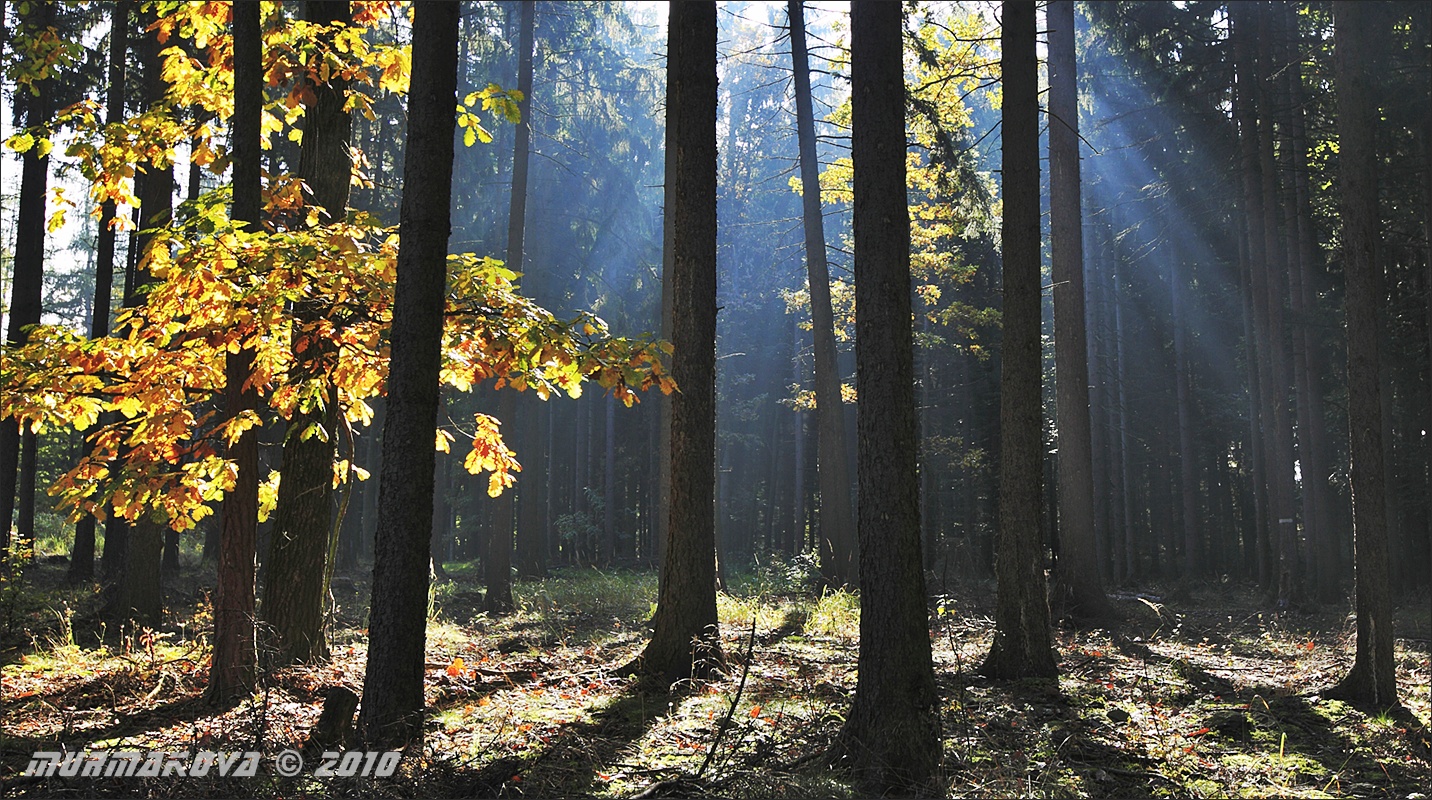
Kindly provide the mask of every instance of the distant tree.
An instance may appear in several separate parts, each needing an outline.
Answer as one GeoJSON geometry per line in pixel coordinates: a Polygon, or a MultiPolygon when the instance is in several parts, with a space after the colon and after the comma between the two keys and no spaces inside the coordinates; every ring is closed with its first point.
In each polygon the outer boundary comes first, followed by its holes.
{"type": "MultiPolygon", "coordinates": [[[[535,22],[535,3],[531,0],[522,0],[520,14],[518,56],[518,89],[523,95],[524,111],[516,126],[514,139],[512,185],[509,206],[507,254],[506,264],[514,271],[525,272],[525,253],[524,249],[530,153],[531,107],[529,97],[533,81],[533,45],[535,22]]],[[[484,564],[486,584],[485,605],[490,614],[508,613],[514,608],[511,590],[511,558],[514,542],[514,493],[508,492],[495,499],[487,555],[484,564]]],[[[498,418],[512,425],[518,401],[513,391],[505,391],[499,398],[498,418]]],[[[523,422],[530,425],[520,432],[535,440],[535,415],[524,415],[523,422]]],[[[541,478],[535,465],[529,464],[530,470],[522,484],[524,494],[528,480],[534,484],[541,478]]],[[[532,441],[533,448],[522,450],[524,460],[527,453],[541,451],[545,443],[532,441]]],[[[536,402],[536,398],[524,397],[523,407],[536,402]]],[[[535,503],[524,504],[524,511],[530,505],[535,511],[535,503]]],[[[535,500],[536,492],[530,492],[531,499],[535,500]]]]}
{"type": "MultiPolygon", "coordinates": [[[[258,427],[250,427],[229,447],[228,454],[237,469],[235,486],[223,499],[214,609],[214,644],[206,696],[210,703],[224,704],[248,695],[254,688],[257,662],[255,631],[255,566],[257,539],[259,468],[258,427]]],[[[262,199],[260,127],[263,101],[262,35],[258,3],[240,3],[233,10],[233,50],[234,112],[231,122],[231,150],[233,166],[232,218],[246,223],[246,231],[259,232],[262,199]]],[[[225,410],[231,418],[256,411],[258,404],[257,390],[251,384],[254,352],[246,347],[225,354],[225,410]]]]}
{"type": "Polygon", "coordinates": [[[789,0],[788,11],[793,67],[802,192],[805,247],[815,359],[815,388],[818,437],[817,463],[819,472],[821,504],[819,541],[822,577],[833,588],[858,585],[859,566],[854,517],[849,489],[848,456],[834,329],[834,322],[826,250],[803,8],[802,0],[789,0]]]}
{"type": "MultiPolygon", "coordinates": [[[[95,253],[95,284],[90,333],[91,338],[98,338],[109,334],[115,259],[117,204],[112,200],[106,200],[101,206],[95,253]]],[[[129,29],[132,4],[130,0],[117,0],[113,7],[109,38],[108,81],[106,100],[106,123],[118,123],[124,118],[129,29]]],[[[95,554],[97,519],[93,514],[86,514],[76,524],[68,575],[69,580],[77,583],[93,579],[95,554]]],[[[83,446],[86,456],[92,451],[93,443],[87,438],[83,446]]]]}
{"type": "MultiPolygon", "coordinates": [[[[15,222],[15,244],[8,315],[7,344],[13,347],[23,345],[29,338],[29,327],[40,324],[41,318],[49,157],[47,148],[31,147],[23,156],[18,217],[15,222]]],[[[12,515],[17,509],[16,495],[18,478],[18,517],[14,524],[22,540],[34,541],[34,502],[36,451],[35,435],[31,429],[23,430],[14,417],[0,421],[0,565],[6,562],[11,541],[12,515]]],[[[47,70],[15,92],[17,111],[22,111],[25,125],[31,128],[47,124],[51,118],[56,78],[47,70]]],[[[27,34],[31,46],[38,46],[45,37],[52,35],[56,14],[56,2],[38,2],[30,4],[18,27],[27,34]]]]}
{"type": "Polygon", "coordinates": [[[396,296],[390,337],[391,351],[369,628],[369,645],[359,725],[362,737],[370,744],[397,744],[422,735],[425,634],[435,455],[433,440],[439,401],[441,354],[454,147],[458,37],[460,9],[457,3],[425,3],[414,7],[412,73],[408,112],[408,145],[405,153],[396,296]]]}
{"type": "Polygon", "coordinates": [[[858,681],[851,709],[831,755],[837,763],[847,764],[862,787],[873,793],[917,790],[937,774],[941,759],[938,699],[932,666],[922,556],[917,462],[918,434],[914,395],[912,306],[909,268],[910,230],[906,191],[905,87],[902,67],[902,4],[856,0],[851,11],[852,141],[855,255],[860,578],[861,606],[858,681]]]}
{"type": "MultiPolygon", "coordinates": [[[[330,331],[343,325],[342,313],[315,301],[297,303],[293,337],[297,378],[314,387],[312,399],[295,410],[286,425],[274,527],[267,564],[263,606],[265,621],[275,634],[273,649],[277,664],[325,659],[329,653],[323,627],[330,538],[334,533],[332,520],[333,464],[340,420],[337,392],[327,375],[337,366],[338,352],[330,331]]],[[[312,191],[305,201],[323,208],[326,221],[344,220],[353,168],[349,148],[351,120],[345,105],[347,81],[335,74],[325,82],[315,69],[302,77],[312,97],[305,110],[298,174],[312,191]]],[[[352,21],[347,0],[307,0],[304,10],[307,21],[327,26],[319,38],[332,43],[336,28],[352,21]]]]}
{"type": "Polygon", "coordinates": [[[1376,245],[1379,233],[1375,130],[1377,113],[1367,69],[1374,49],[1368,6],[1359,2],[1334,6],[1337,124],[1340,162],[1343,268],[1346,284],[1347,372],[1356,589],[1356,647],[1353,668],[1329,694],[1370,709],[1387,710],[1400,705],[1397,693],[1385,495],[1387,490],[1384,469],[1379,369],[1378,319],[1381,297],[1377,272],[1376,245]]]}
{"type": "Polygon", "coordinates": [[[672,399],[669,511],[661,582],[651,641],[629,669],[670,681],[706,673],[723,663],[716,610],[715,520],[716,157],[716,10],[715,3],[680,0],[671,4],[669,22],[667,112],[669,159],[668,198],[675,197],[668,219],[671,229],[672,375],[680,389],[672,399]]]}
{"type": "Polygon", "coordinates": [[[1065,613],[1075,617],[1098,616],[1108,610],[1098,566],[1094,527],[1094,492],[1089,404],[1088,350],[1084,303],[1085,291],[1080,193],[1079,129],[1073,0],[1057,0],[1048,6],[1049,50],[1049,128],[1051,251],[1055,329],[1058,457],[1059,549],[1052,577],[1054,603],[1065,613]]]}
{"type": "Polygon", "coordinates": [[[1040,227],[1036,34],[1034,2],[1003,2],[1002,39],[1002,160],[1004,204],[1002,227],[1004,293],[1001,398],[1001,438],[999,528],[996,553],[998,588],[995,641],[981,671],[998,678],[1049,677],[1057,675],[1051,639],[1041,531],[1043,470],[1042,463],[1040,335],[1040,227]]]}

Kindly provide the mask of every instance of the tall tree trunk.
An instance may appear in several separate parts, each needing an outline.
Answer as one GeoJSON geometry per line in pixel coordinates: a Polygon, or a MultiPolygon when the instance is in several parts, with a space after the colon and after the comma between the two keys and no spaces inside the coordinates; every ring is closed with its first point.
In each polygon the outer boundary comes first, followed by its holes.
{"type": "Polygon", "coordinates": [[[1257,3],[1259,56],[1258,83],[1263,88],[1258,93],[1258,115],[1259,171],[1266,256],[1260,266],[1266,273],[1265,306],[1268,353],[1266,402],[1271,406],[1271,423],[1268,471],[1271,508],[1270,523],[1276,533],[1273,543],[1278,565],[1277,594],[1279,608],[1287,608],[1297,594],[1299,575],[1295,498],[1293,482],[1294,459],[1292,422],[1288,406],[1288,396],[1291,385],[1284,321],[1288,279],[1285,241],[1280,231],[1278,194],[1279,190],[1275,159],[1274,122],[1277,112],[1276,96],[1270,88],[1276,68],[1271,47],[1273,36],[1271,21],[1273,10],[1269,4],[1257,3]]]}
{"type": "MultiPolygon", "coordinates": [[[[29,338],[27,327],[40,324],[41,318],[49,157],[37,147],[33,147],[23,155],[19,208],[15,226],[15,238],[10,302],[8,313],[7,342],[12,347],[22,346],[29,338]]],[[[23,431],[12,416],[0,422],[0,566],[7,566],[11,538],[12,516],[18,510],[15,527],[21,539],[33,544],[34,526],[35,436],[30,430],[23,431]]],[[[24,107],[26,125],[33,128],[47,123],[52,113],[55,77],[47,77],[38,81],[33,95],[27,89],[16,92],[16,100],[24,107]]],[[[37,32],[55,25],[56,2],[31,3],[29,11],[20,21],[21,26],[37,32]]]]}
{"type": "MultiPolygon", "coordinates": [[[[165,526],[146,510],[145,514],[127,527],[122,573],[111,598],[110,615],[118,621],[132,619],[141,624],[157,627],[162,620],[163,596],[160,570],[165,526]]],[[[143,303],[142,287],[152,281],[146,263],[151,247],[166,246],[162,241],[154,243],[155,231],[168,225],[171,217],[174,179],[172,163],[161,168],[151,164],[147,169],[139,192],[141,220],[134,246],[137,257],[132,281],[126,287],[125,305],[132,307],[143,303]]],[[[161,73],[160,44],[157,31],[146,31],[136,48],[143,67],[146,103],[152,106],[163,102],[168,87],[161,73]]]]}
{"type": "Polygon", "coordinates": [[[1259,512],[1257,554],[1259,582],[1266,590],[1276,590],[1272,558],[1279,527],[1277,521],[1282,502],[1274,475],[1278,469],[1278,457],[1272,446],[1274,426],[1275,386],[1272,373],[1272,332],[1268,317],[1268,236],[1265,232],[1265,216],[1261,177],[1258,115],[1263,109],[1258,100],[1255,31],[1256,4],[1250,3],[1230,6],[1238,81],[1234,113],[1239,130],[1248,246],[1247,269],[1253,335],[1249,351],[1256,370],[1256,446],[1253,470],[1261,507],[1259,512]]]}
{"type": "Polygon", "coordinates": [[[1291,269],[1293,312],[1296,327],[1294,343],[1300,343],[1302,369],[1297,389],[1300,464],[1304,505],[1304,532],[1314,555],[1313,589],[1320,600],[1334,603],[1338,598],[1338,526],[1333,523],[1328,478],[1329,473],[1322,388],[1324,361],[1316,355],[1320,352],[1313,317],[1317,310],[1315,284],[1321,270],[1313,225],[1310,192],[1299,31],[1296,11],[1291,5],[1284,8],[1291,57],[1286,70],[1290,162],[1292,166],[1293,197],[1291,211],[1295,236],[1296,268],[1291,269]]]}
{"type": "MultiPolygon", "coordinates": [[[[258,420],[254,426],[245,431],[227,452],[237,467],[236,486],[224,497],[214,609],[214,645],[206,697],[211,703],[225,704],[250,694],[256,679],[255,596],[259,470],[258,420]]],[[[233,192],[232,219],[243,221],[248,232],[260,231],[261,196],[260,131],[264,81],[261,57],[261,24],[258,4],[238,4],[233,12],[235,110],[232,119],[233,192]]],[[[225,356],[225,406],[231,418],[257,410],[257,390],[246,384],[252,375],[253,349],[245,347],[225,356]]]]}
{"type": "MultiPolygon", "coordinates": [[[[112,200],[102,204],[96,246],[95,286],[90,331],[90,338],[99,338],[107,335],[110,329],[110,317],[114,273],[116,205],[112,200]]],[[[110,34],[106,107],[106,123],[118,123],[124,116],[124,104],[130,11],[132,3],[128,0],[118,0],[113,8],[110,34]]],[[[93,580],[97,522],[93,515],[86,515],[77,522],[68,573],[68,580],[77,583],[93,580]]],[[[86,437],[81,458],[87,459],[93,451],[93,442],[86,437]]]]}
{"type": "MultiPolygon", "coordinates": [[[[322,330],[327,324],[341,328],[342,319],[324,319],[328,311],[317,301],[299,303],[295,309],[295,369],[300,379],[321,383],[324,400],[321,408],[296,409],[287,423],[282,453],[278,499],[274,512],[275,525],[267,563],[263,605],[265,620],[275,636],[272,648],[277,665],[326,659],[329,653],[323,625],[327,588],[324,580],[333,532],[333,460],[341,421],[336,392],[326,377],[337,362],[337,350],[322,330]]],[[[327,83],[310,84],[314,100],[305,113],[298,174],[313,191],[307,201],[324,209],[327,222],[343,220],[348,200],[352,166],[348,147],[351,130],[350,113],[344,109],[347,82],[335,76],[327,83]]],[[[347,25],[351,19],[348,0],[307,0],[304,16],[311,22],[332,26],[347,25]]],[[[318,35],[329,42],[336,34],[331,29],[318,35]]]]}
{"type": "Polygon", "coordinates": [[[981,671],[997,678],[1057,676],[1049,628],[1049,615],[1044,574],[1044,549],[1040,540],[1042,483],[1040,253],[1037,60],[1035,53],[1035,3],[1005,1],[1002,31],[1003,118],[1002,161],[1004,209],[1001,233],[1003,256],[1003,327],[1001,397],[1000,518],[996,560],[998,584],[995,638],[981,671]]]}
{"type": "Polygon", "coordinates": [[[1183,303],[1184,276],[1180,272],[1183,252],[1181,248],[1175,248],[1169,275],[1172,316],[1174,331],[1174,372],[1178,427],[1179,477],[1183,531],[1183,576],[1186,581],[1197,580],[1203,569],[1201,528],[1199,522],[1197,467],[1197,455],[1193,442],[1192,400],[1191,377],[1187,354],[1187,323],[1183,303]]]}
{"type": "Polygon", "coordinates": [[[1382,297],[1378,291],[1376,245],[1379,230],[1375,141],[1376,113],[1366,64],[1372,56],[1367,6],[1358,3],[1335,6],[1335,74],[1343,230],[1343,256],[1346,291],[1345,309],[1348,343],[1348,396],[1356,587],[1356,652],[1352,669],[1330,694],[1368,708],[1384,710],[1399,706],[1395,676],[1394,645],[1383,462],[1377,314],[1382,297]]]}
{"type": "Polygon", "coordinates": [[[616,504],[615,448],[616,438],[615,407],[616,401],[614,395],[608,395],[605,399],[604,426],[605,432],[603,470],[603,562],[609,565],[616,559],[616,504]]]}
{"type": "Polygon", "coordinates": [[[811,308],[815,363],[816,420],[818,429],[817,459],[821,498],[820,563],[825,584],[834,588],[858,585],[858,556],[848,470],[848,448],[844,431],[844,415],[834,331],[834,323],[819,184],[819,173],[802,0],[789,0],[788,9],[795,87],[807,273],[811,308]]]}
{"type": "Polygon", "coordinates": [[[671,252],[672,375],[681,389],[672,398],[670,434],[670,489],[666,547],[652,639],[631,668],[670,682],[708,672],[723,662],[717,621],[714,510],[715,424],[716,244],[716,50],[717,32],[715,3],[679,0],[670,6],[668,57],[668,165],[674,168],[667,175],[671,252]]]}
{"type": "Polygon", "coordinates": [[[390,338],[391,353],[371,605],[368,648],[359,730],[366,743],[391,745],[407,742],[422,734],[424,656],[431,510],[435,459],[433,440],[438,408],[447,247],[451,230],[450,201],[454,147],[459,8],[457,3],[419,3],[414,10],[412,76],[408,110],[408,140],[405,155],[396,294],[390,338]]]}
{"type": "MultiPolygon", "coordinates": [[[[912,309],[909,260],[910,238],[906,185],[905,95],[901,4],[856,0],[851,11],[852,125],[856,312],[858,464],[861,615],[857,687],[850,711],[833,748],[832,759],[847,764],[860,787],[874,795],[919,790],[938,774],[941,761],[939,709],[931,657],[922,556],[917,458],[918,430],[914,394],[912,309]]],[[[1030,63],[1033,67],[1033,3],[1028,3],[1030,63]]],[[[1006,26],[1014,15],[1006,4],[1006,26]]]]}
{"type": "MultiPolygon", "coordinates": [[[[517,418],[512,422],[525,470],[516,488],[521,497],[521,514],[516,537],[517,568],[523,577],[536,577],[545,573],[545,543],[547,532],[543,513],[545,486],[548,479],[545,419],[545,410],[534,393],[518,399],[517,418]]],[[[538,279],[526,266],[525,233],[530,147],[533,77],[533,55],[535,32],[535,3],[531,0],[523,0],[520,5],[517,88],[524,95],[522,115],[515,127],[512,187],[509,206],[507,262],[510,269],[523,273],[523,290],[530,296],[540,299],[537,289],[538,279]]]]}
{"type": "Polygon", "coordinates": [[[1096,557],[1088,368],[1080,178],[1074,0],[1058,0],[1048,5],[1050,102],[1049,113],[1050,198],[1058,435],[1058,502],[1059,556],[1054,568],[1052,597],[1060,613],[1082,619],[1101,615],[1108,610],[1096,557]]]}

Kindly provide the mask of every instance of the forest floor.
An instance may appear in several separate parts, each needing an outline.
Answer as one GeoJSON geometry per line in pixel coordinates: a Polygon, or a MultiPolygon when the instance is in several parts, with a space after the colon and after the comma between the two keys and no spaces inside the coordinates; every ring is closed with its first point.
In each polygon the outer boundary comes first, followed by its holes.
{"type": "MultiPolygon", "coordinates": [[[[37,562],[0,599],[0,793],[5,796],[224,797],[859,797],[823,760],[854,691],[859,606],[851,595],[801,592],[799,571],[778,566],[737,577],[719,602],[728,676],[666,691],[614,676],[643,645],[656,587],[647,572],[572,570],[516,586],[518,612],[496,620],[482,613],[479,577],[469,566],[448,567],[453,579],[436,585],[428,634],[426,734],[390,778],[339,778],[279,777],[271,756],[301,743],[319,715],[325,688],[339,684],[360,692],[364,667],[366,578],[342,575],[335,583],[337,633],[330,663],[271,671],[253,698],[225,712],[204,705],[210,569],[188,568],[169,584],[170,626],[156,632],[108,631],[96,621],[97,593],[65,586],[62,564],[37,562]],[[264,751],[257,778],[23,777],[33,751],[87,748],[264,751]]],[[[1197,588],[1183,602],[1125,594],[1115,599],[1119,619],[1108,628],[1058,631],[1059,681],[996,682],[976,674],[992,634],[993,583],[978,581],[932,603],[932,642],[943,706],[944,773],[936,792],[970,797],[1427,797],[1432,780],[1429,750],[1432,614],[1426,597],[1409,599],[1396,620],[1401,713],[1370,715],[1320,696],[1350,665],[1353,627],[1344,608],[1272,613],[1257,594],[1229,585],[1197,588]]]]}

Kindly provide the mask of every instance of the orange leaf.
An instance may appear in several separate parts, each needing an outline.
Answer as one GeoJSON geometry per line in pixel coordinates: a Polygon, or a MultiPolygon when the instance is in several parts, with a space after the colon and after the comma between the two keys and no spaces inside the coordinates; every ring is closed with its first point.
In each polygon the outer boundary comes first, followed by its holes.
{"type": "Polygon", "coordinates": [[[465,664],[462,658],[459,656],[454,658],[450,664],[446,669],[447,674],[452,677],[457,677],[462,675],[465,671],[465,664]]]}
{"type": "Polygon", "coordinates": [[[761,706],[757,705],[758,706],[753,706],[750,712],[750,717],[754,719],[759,717],[761,710],[761,706]]]}

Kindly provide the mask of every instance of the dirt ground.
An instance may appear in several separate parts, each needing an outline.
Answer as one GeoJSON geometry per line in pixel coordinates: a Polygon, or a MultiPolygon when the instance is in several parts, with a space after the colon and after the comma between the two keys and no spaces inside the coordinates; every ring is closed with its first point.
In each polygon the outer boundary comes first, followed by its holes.
{"type": "MultiPolygon", "coordinates": [[[[318,717],[326,688],[339,684],[360,693],[365,656],[365,577],[342,575],[335,582],[334,658],[327,664],[271,670],[254,697],[227,711],[204,705],[210,569],[191,567],[169,582],[170,625],[159,631],[111,631],[97,621],[98,593],[65,587],[62,563],[36,563],[0,597],[0,662],[4,671],[0,710],[0,790],[5,796],[112,797],[859,797],[823,760],[854,692],[859,603],[850,595],[805,593],[790,572],[773,567],[737,578],[719,603],[730,672],[716,681],[656,688],[613,675],[643,644],[656,586],[650,572],[580,570],[517,585],[518,613],[496,620],[481,614],[481,588],[474,570],[457,564],[435,589],[427,652],[428,721],[423,742],[406,750],[395,775],[385,778],[280,777],[271,756],[302,743],[318,717]],[[265,757],[255,777],[29,777],[22,775],[33,751],[99,747],[188,751],[259,750],[265,757]]],[[[1276,614],[1256,593],[1224,585],[1198,587],[1175,602],[1153,587],[1114,598],[1119,618],[1107,628],[1058,631],[1059,681],[994,682],[976,674],[992,634],[993,584],[975,581],[932,603],[932,644],[943,705],[944,773],[932,793],[976,797],[1425,797],[1432,782],[1429,748],[1432,614],[1427,597],[1407,598],[1396,622],[1401,711],[1372,715],[1320,696],[1351,664],[1353,622],[1345,609],[1311,608],[1276,614]]]]}

